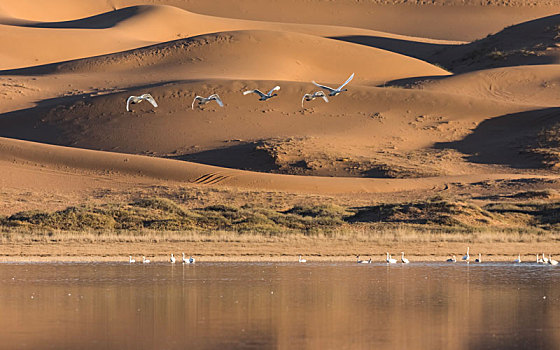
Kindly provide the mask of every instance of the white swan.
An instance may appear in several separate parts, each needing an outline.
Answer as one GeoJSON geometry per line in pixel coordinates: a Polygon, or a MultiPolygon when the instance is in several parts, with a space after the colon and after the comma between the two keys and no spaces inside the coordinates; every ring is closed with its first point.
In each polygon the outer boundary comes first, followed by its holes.
{"type": "Polygon", "coordinates": [[[247,95],[251,93],[254,93],[259,95],[260,97],[259,101],[265,101],[277,95],[275,92],[273,95],[273,92],[280,90],[280,86],[276,86],[272,89],[266,94],[257,89],[245,91],[244,90],[243,95],[247,95]]]}
{"type": "Polygon", "coordinates": [[[547,262],[548,264],[548,257],[547,259],[544,253],[542,255],[542,263],[546,264],[547,262]]]}
{"type": "Polygon", "coordinates": [[[132,256],[129,256],[129,263],[131,264],[136,262],[135,259],[132,258],[132,256]]]}
{"type": "Polygon", "coordinates": [[[173,265],[174,263],[175,265],[176,259],[173,254],[174,253],[171,253],[170,260],[170,261],[173,265]]]}
{"type": "Polygon", "coordinates": [[[536,263],[538,264],[542,264],[543,262],[543,260],[539,258],[539,254],[536,254],[536,263]]]}
{"type": "Polygon", "coordinates": [[[302,99],[301,103],[303,109],[304,101],[310,101],[314,100],[319,97],[323,98],[324,101],[328,103],[329,101],[327,97],[323,91],[318,91],[311,94],[305,94],[302,99]]]}
{"type": "Polygon", "coordinates": [[[404,257],[404,252],[401,252],[401,262],[404,264],[408,264],[409,262],[409,260],[408,259],[404,257]]]}
{"type": "Polygon", "coordinates": [[[147,264],[150,263],[150,260],[146,259],[144,255],[143,258],[143,262],[142,260],[143,264],[147,264]]]}
{"type": "Polygon", "coordinates": [[[339,94],[344,91],[348,91],[347,90],[342,88],[347,85],[354,77],[354,73],[352,73],[352,74],[347,80],[347,81],[337,88],[335,89],[332,88],[324,85],[320,85],[314,81],[311,82],[316,86],[328,91],[329,92],[329,96],[335,96],[339,94]]]}
{"type": "Polygon", "coordinates": [[[397,260],[391,257],[389,253],[387,251],[386,254],[386,262],[390,264],[394,264],[397,263],[397,260]]]}
{"type": "Polygon", "coordinates": [[[306,263],[307,261],[307,260],[302,258],[302,255],[299,255],[299,257],[298,262],[301,263],[306,263]]]}
{"type": "Polygon", "coordinates": [[[191,108],[194,110],[194,105],[197,100],[199,106],[204,105],[213,100],[217,102],[220,107],[223,107],[224,105],[220,97],[216,94],[213,94],[205,98],[197,95],[193,100],[191,108]]]}
{"type": "Polygon", "coordinates": [[[551,265],[558,265],[558,261],[555,260],[551,258],[551,255],[549,255],[548,263],[551,265]]]}
{"type": "Polygon", "coordinates": [[[182,256],[182,263],[184,264],[188,264],[190,263],[188,259],[185,258],[185,254],[183,251],[182,256]]]}
{"type": "Polygon", "coordinates": [[[131,96],[127,99],[126,110],[130,112],[130,104],[136,104],[140,103],[145,100],[151,103],[154,107],[158,108],[158,105],[154,98],[149,94],[144,94],[140,96],[131,96]]]}
{"type": "Polygon", "coordinates": [[[357,263],[360,264],[370,264],[371,262],[371,258],[368,260],[360,260],[358,255],[357,257],[356,255],[357,261],[357,263]]]}
{"type": "Polygon", "coordinates": [[[466,255],[463,256],[462,259],[463,260],[467,262],[469,262],[470,258],[469,251],[469,247],[467,247],[467,251],[466,255]]]}
{"type": "Polygon", "coordinates": [[[447,259],[446,262],[451,262],[455,263],[457,260],[456,261],[456,256],[454,255],[453,254],[452,258],[447,259]]]}
{"type": "Polygon", "coordinates": [[[482,261],[481,257],[481,253],[480,252],[478,258],[475,259],[476,264],[477,263],[481,263],[482,261]]]}
{"type": "Polygon", "coordinates": [[[518,258],[514,260],[514,263],[521,263],[522,261],[520,255],[521,254],[518,254],[518,258]]]}

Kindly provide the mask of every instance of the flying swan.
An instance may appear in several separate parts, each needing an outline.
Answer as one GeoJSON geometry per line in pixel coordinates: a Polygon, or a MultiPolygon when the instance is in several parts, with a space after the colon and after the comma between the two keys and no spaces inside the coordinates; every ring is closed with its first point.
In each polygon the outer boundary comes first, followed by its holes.
{"type": "Polygon", "coordinates": [[[339,94],[344,91],[347,91],[347,89],[343,89],[354,77],[354,73],[352,73],[352,75],[348,78],[346,82],[337,88],[335,89],[332,88],[327,86],[318,84],[314,81],[312,81],[313,84],[329,92],[329,96],[335,96],[339,94]]]}
{"type": "Polygon", "coordinates": [[[303,109],[304,101],[310,101],[314,100],[319,97],[323,98],[324,101],[328,103],[329,101],[327,97],[323,91],[318,91],[311,94],[305,94],[302,99],[301,103],[303,109]]]}
{"type": "Polygon", "coordinates": [[[130,96],[127,100],[126,110],[130,112],[130,105],[132,104],[136,104],[140,103],[145,100],[149,102],[155,107],[157,108],[158,106],[157,102],[155,100],[152,95],[148,94],[144,94],[140,96],[130,96]]]}
{"type": "Polygon", "coordinates": [[[265,101],[277,95],[275,92],[273,95],[273,92],[280,90],[280,86],[276,86],[272,89],[266,94],[257,89],[245,91],[244,90],[243,95],[247,95],[251,93],[254,93],[259,95],[260,97],[259,101],[265,101]]]}
{"type": "Polygon", "coordinates": [[[213,100],[217,102],[220,107],[223,107],[224,105],[220,97],[216,94],[213,94],[205,98],[197,95],[193,100],[191,108],[194,110],[194,105],[197,100],[198,102],[198,106],[204,105],[213,100]]]}

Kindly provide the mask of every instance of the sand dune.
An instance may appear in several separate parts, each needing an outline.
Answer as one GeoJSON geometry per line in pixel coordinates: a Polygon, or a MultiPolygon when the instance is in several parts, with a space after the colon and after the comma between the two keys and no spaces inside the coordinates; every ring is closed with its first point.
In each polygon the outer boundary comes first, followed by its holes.
{"type": "Polygon", "coordinates": [[[268,30],[309,34],[327,37],[334,37],[356,35],[363,35],[437,44],[454,44],[458,42],[420,38],[347,27],[323,26],[314,25],[265,22],[245,20],[237,20],[197,14],[173,7],[146,5],[129,7],[84,18],[57,22],[41,22],[10,18],[0,19],[0,26],[4,34],[0,39],[0,43],[8,53],[4,62],[0,62],[0,69],[8,69],[64,61],[117,52],[160,42],[218,32],[245,30],[268,30]],[[19,42],[26,42],[26,45],[18,45],[19,42]],[[33,47],[32,54],[28,51],[33,47]],[[83,40],[85,36],[89,40],[83,40]]]}
{"type": "Polygon", "coordinates": [[[322,79],[327,82],[343,81],[353,72],[357,74],[356,81],[369,84],[378,84],[386,81],[419,76],[437,76],[450,74],[444,70],[417,59],[387,51],[304,34],[267,31],[237,31],[204,35],[110,55],[73,61],[16,71],[10,74],[78,73],[89,74],[112,72],[131,75],[144,74],[157,74],[161,77],[171,74],[175,80],[214,78],[307,81],[322,79]]]}
{"type": "Polygon", "coordinates": [[[560,41],[560,15],[555,14],[550,16],[511,26],[495,34],[469,44],[455,47],[441,53],[436,59],[454,72],[460,72],[507,66],[547,64],[560,64],[560,50],[558,45],[560,41]]]}
{"type": "Polygon", "coordinates": [[[436,1],[427,6],[416,2],[292,1],[161,0],[145,1],[54,0],[41,9],[26,1],[5,0],[0,6],[0,134],[1,167],[9,177],[2,186],[17,186],[18,175],[41,178],[46,187],[53,175],[45,176],[38,169],[44,167],[70,178],[82,173],[91,189],[100,175],[124,181],[181,182],[204,186],[224,186],[310,193],[386,193],[415,190],[441,192],[451,180],[463,183],[485,179],[555,176],[560,159],[560,122],[557,117],[560,85],[559,22],[556,2],[532,6],[528,1],[436,1]],[[345,92],[326,103],[320,99],[300,105],[303,94],[318,90],[311,80],[336,87],[352,73],[357,74],[345,92]],[[155,109],[147,103],[134,105],[130,113],[124,109],[128,95],[150,92],[160,105],[155,109]],[[212,103],[191,111],[193,96],[219,93],[224,101],[224,109],[212,103]],[[266,91],[279,84],[278,96],[266,102],[242,94],[243,90],[257,88],[266,91]]]}
{"type": "Polygon", "coordinates": [[[35,21],[65,21],[78,19],[134,5],[168,5],[192,12],[213,16],[268,22],[278,22],[323,24],[363,28],[407,35],[456,40],[472,40],[482,38],[488,34],[496,32],[507,26],[557,13],[560,7],[557,0],[540,1],[528,0],[474,0],[470,1],[460,0],[413,1],[391,0],[380,0],[361,2],[350,0],[328,1],[270,0],[265,2],[257,0],[246,0],[239,2],[224,0],[113,0],[108,1],[92,0],[83,0],[79,2],[68,0],[52,0],[47,7],[37,7],[31,1],[4,0],[0,6],[0,14],[4,13],[11,17],[35,21]]]}
{"type": "Polygon", "coordinates": [[[425,81],[421,84],[422,88],[432,91],[438,91],[481,98],[543,106],[556,106],[560,104],[560,96],[557,91],[560,84],[560,65],[533,65],[531,66],[521,66],[491,69],[472,72],[456,75],[442,79],[425,81]]]}
{"type": "MultiPolygon", "coordinates": [[[[232,170],[180,161],[133,155],[127,155],[39,144],[23,141],[0,138],[0,163],[10,162],[14,164],[27,164],[27,168],[34,166],[48,166],[63,172],[67,171],[86,170],[80,175],[93,178],[106,173],[106,168],[115,172],[115,177],[130,175],[138,177],[137,182],[142,181],[142,177],[169,181],[188,182],[199,185],[221,185],[261,190],[265,190],[328,194],[345,193],[376,193],[434,189],[447,182],[462,183],[471,183],[489,179],[520,179],[533,177],[526,175],[495,175],[489,174],[418,179],[365,179],[297,176],[270,174],[261,174],[237,170],[232,170]]],[[[8,175],[4,181],[7,185],[14,180],[8,175]]],[[[41,175],[35,172],[34,177],[36,182],[41,180],[41,175]]],[[[89,180],[83,179],[85,188],[89,180]]],[[[15,173],[22,173],[14,166],[15,173]]]]}

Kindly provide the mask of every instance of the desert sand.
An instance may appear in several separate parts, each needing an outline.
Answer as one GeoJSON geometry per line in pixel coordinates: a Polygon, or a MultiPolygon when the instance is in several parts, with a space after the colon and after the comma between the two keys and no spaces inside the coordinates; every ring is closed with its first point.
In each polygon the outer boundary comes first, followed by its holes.
{"type": "MultiPolygon", "coordinates": [[[[0,7],[0,217],[31,210],[53,211],[72,206],[134,200],[165,188],[173,191],[182,188],[228,192],[215,200],[241,203],[253,195],[267,207],[282,197],[354,205],[424,199],[438,195],[481,202],[490,197],[506,197],[520,191],[559,189],[560,143],[560,2],[523,0],[372,1],[276,0],[269,1],[129,0],[54,0],[38,8],[33,1],[4,0],[0,7]],[[303,95],[319,90],[311,81],[336,87],[354,73],[356,77],[345,87],[349,90],[324,102],[321,98],[301,104],[303,95]],[[160,106],[154,109],[147,101],[125,110],[127,96],[151,93],[160,106]],[[222,108],[214,103],[191,107],[194,96],[218,93],[226,105],[222,108]],[[243,96],[242,91],[253,89],[269,90],[278,84],[278,96],[262,103],[255,95],[243,96]]],[[[323,239],[324,253],[313,252],[311,243],[300,253],[346,257],[370,243],[339,251],[323,239]]],[[[38,257],[36,250],[23,251],[7,239],[0,252],[2,259],[38,257]]],[[[280,256],[287,243],[271,248],[247,248],[252,256],[280,256]]],[[[121,248],[107,247],[107,253],[94,246],[84,256],[112,256],[121,248]]],[[[225,244],[206,248],[208,258],[223,256],[225,244]]],[[[46,253],[64,260],[57,247],[48,243],[46,253]]],[[[509,257],[519,246],[498,249],[509,257]]],[[[87,250],[87,243],[77,240],[74,245],[87,250]]],[[[450,252],[434,249],[438,259],[450,252]]],[[[556,248],[555,239],[546,240],[556,248]]],[[[418,255],[432,256],[427,250],[418,255]]]]}

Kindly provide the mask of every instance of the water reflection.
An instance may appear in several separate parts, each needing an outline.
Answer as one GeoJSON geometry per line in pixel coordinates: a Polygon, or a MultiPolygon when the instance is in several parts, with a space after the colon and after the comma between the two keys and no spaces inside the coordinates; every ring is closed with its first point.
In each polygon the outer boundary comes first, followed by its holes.
{"type": "Polygon", "coordinates": [[[560,309],[559,294],[560,268],[533,265],[489,264],[413,264],[406,266],[339,264],[260,264],[208,263],[195,266],[96,264],[0,264],[0,349],[167,349],[264,348],[353,349],[387,347],[395,349],[495,349],[556,348],[560,342],[560,334],[554,318],[560,309]]]}

